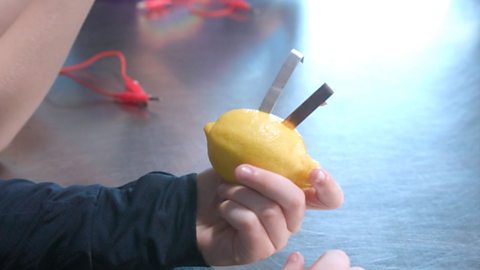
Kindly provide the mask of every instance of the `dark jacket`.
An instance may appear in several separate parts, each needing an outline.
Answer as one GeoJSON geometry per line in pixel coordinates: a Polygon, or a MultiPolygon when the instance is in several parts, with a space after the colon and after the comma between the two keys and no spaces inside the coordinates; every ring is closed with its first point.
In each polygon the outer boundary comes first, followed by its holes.
{"type": "Polygon", "coordinates": [[[196,244],[196,183],[194,174],[178,177],[163,172],[155,172],[146,175],[135,181],[118,188],[111,188],[98,185],[62,187],[52,183],[35,183],[31,181],[15,179],[11,180],[0,180],[0,270],[44,269],[52,270],[59,269],[97,269],[101,270],[116,269],[169,269],[179,266],[204,266],[205,264],[196,244]]]}

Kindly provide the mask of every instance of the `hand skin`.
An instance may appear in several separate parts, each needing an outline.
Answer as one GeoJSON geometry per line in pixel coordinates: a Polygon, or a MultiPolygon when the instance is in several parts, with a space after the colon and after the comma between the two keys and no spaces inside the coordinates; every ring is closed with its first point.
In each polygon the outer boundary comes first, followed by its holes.
{"type": "Polygon", "coordinates": [[[0,68],[0,152],[6,147],[35,111],[48,92],[56,77],[92,5],[94,0],[69,1],[63,0],[0,0],[0,57],[1,61],[0,68]]]}
{"type": "Polygon", "coordinates": [[[235,171],[235,175],[239,185],[228,185],[212,168],[199,174],[197,178],[197,241],[199,248],[207,263],[214,266],[237,265],[251,263],[268,257],[287,245],[289,237],[300,229],[304,215],[305,209],[333,209],[339,207],[343,201],[343,193],[341,189],[328,173],[322,169],[314,169],[309,177],[313,187],[303,191],[289,180],[277,174],[249,165],[244,164],[237,167],[235,171]]]}
{"type": "Polygon", "coordinates": [[[298,252],[291,253],[288,258],[282,270],[338,270],[364,270],[360,267],[350,267],[350,261],[348,255],[344,252],[340,250],[331,250],[326,252],[317,259],[309,268],[305,268],[304,263],[304,259],[302,255],[298,252]]]}

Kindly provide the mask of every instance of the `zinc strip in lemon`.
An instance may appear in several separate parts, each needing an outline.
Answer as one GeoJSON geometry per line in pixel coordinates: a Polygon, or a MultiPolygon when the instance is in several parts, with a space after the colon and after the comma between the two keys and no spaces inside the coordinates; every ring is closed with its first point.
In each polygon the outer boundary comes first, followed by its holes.
{"type": "Polygon", "coordinates": [[[258,110],[268,113],[270,113],[273,109],[277,100],[290,77],[299,62],[303,62],[304,57],[302,53],[294,49],[292,49],[289,55],[280,70],[266,95],[263,100],[258,110]]]}
{"type": "Polygon", "coordinates": [[[288,128],[294,129],[310,115],[315,109],[324,104],[327,99],[334,93],[332,89],[325,83],[319,88],[308,98],[289,115],[283,122],[288,128]]]}

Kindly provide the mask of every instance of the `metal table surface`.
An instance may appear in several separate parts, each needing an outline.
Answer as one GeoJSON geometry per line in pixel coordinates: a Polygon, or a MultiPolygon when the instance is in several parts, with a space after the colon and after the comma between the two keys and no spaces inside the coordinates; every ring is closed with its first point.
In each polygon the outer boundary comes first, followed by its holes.
{"type": "MultiPolygon", "coordinates": [[[[54,181],[65,185],[100,183],[110,186],[121,185],[153,170],[162,170],[178,174],[198,172],[209,166],[202,126],[228,110],[240,107],[257,108],[290,49],[296,48],[305,54],[305,63],[296,69],[274,111],[278,116],[285,117],[325,81],[336,91],[328,105],[317,110],[299,128],[311,155],[330,171],[344,189],[346,200],[342,208],[334,211],[308,211],[301,231],[291,239],[285,250],[262,262],[237,269],[279,269],[289,252],[296,250],[303,252],[309,264],[325,249],[339,248],[349,252],[353,263],[369,269],[480,269],[480,3],[472,0],[378,1],[251,1],[255,10],[243,20],[228,18],[204,18],[190,15],[184,8],[178,7],[153,20],[137,13],[131,1],[96,2],[67,60],[67,64],[76,63],[103,50],[116,49],[123,51],[127,58],[129,73],[161,101],[143,109],[121,106],[100,97],[65,78],[59,78],[44,102],[7,150],[0,155],[0,177],[54,181]]],[[[105,62],[109,70],[118,69],[117,62],[105,62]]]]}

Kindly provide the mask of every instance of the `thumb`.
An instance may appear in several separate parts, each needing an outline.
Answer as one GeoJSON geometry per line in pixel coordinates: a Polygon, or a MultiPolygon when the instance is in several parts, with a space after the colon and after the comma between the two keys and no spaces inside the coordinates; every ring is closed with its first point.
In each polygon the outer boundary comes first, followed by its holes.
{"type": "Polygon", "coordinates": [[[304,259],[302,255],[298,252],[294,252],[290,254],[283,268],[283,270],[304,270],[304,259]]]}

